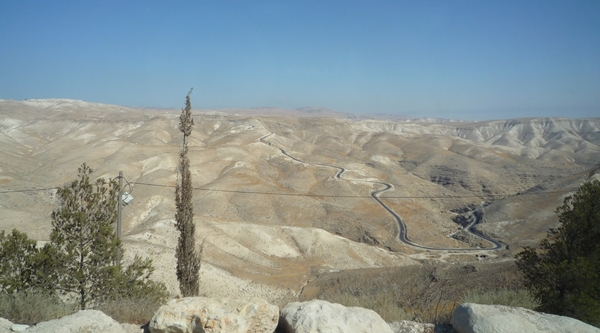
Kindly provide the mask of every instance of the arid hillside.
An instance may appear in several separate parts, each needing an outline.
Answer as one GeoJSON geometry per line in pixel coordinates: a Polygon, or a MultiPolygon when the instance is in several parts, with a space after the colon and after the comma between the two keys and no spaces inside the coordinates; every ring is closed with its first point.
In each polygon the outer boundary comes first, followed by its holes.
{"type": "MultiPolygon", "coordinates": [[[[297,294],[305,283],[320,272],[409,265],[420,259],[449,260],[476,260],[484,252],[487,258],[507,257],[525,245],[535,244],[557,221],[553,211],[565,196],[576,190],[580,183],[597,169],[600,158],[600,119],[564,119],[546,118],[466,122],[453,122],[364,119],[317,109],[290,110],[254,109],[222,111],[196,109],[190,147],[197,239],[203,240],[202,293],[215,296],[247,294],[275,299],[297,294]],[[497,241],[503,249],[490,251],[494,244],[467,231],[472,222],[474,231],[497,241]],[[403,226],[410,246],[397,237],[403,226]]],[[[0,230],[20,229],[39,241],[47,241],[51,228],[50,212],[58,205],[54,189],[75,178],[78,166],[87,161],[97,177],[114,178],[123,170],[126,188],[135,198],[124,210],[124,242],[128,257],[137,253],[154,258],[157,278],[166,282],[173,293],[176,289],[174,250],[177,238],[174,222],[174,190],[181,136],[177,128],[179,110],[138,109],[68,100],[0,101],[0,230]]]]}

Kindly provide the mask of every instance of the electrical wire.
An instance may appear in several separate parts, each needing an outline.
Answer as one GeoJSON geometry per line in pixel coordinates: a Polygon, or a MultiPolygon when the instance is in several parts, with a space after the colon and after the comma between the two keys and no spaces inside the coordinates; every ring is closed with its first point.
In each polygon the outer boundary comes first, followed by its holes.
{"type": "Polygon", "coordinates": [[[21,193],[28,192],[41,191],[56,190],[60,188],[58,187],[52,187],[50,188],[41,188],[27,189],[9,190],[0,190],[0,194],[11,193],[21,193]]]}
{"type": "Polygon", "coordinates": [[[123,180],[127,183],[123,186],[126,187],[128,186],[130,188],[129,192],[126,192],[130,194],[133,192],[133,185],[124,177],[118,176],[117,179],[122,178],[123,178],[123,180]]]}
{"type": "MultiPolygon", "coordinates": [[[[284,196],[309,197],[336,198],[372,198],[372,195],[343,195],[321,194],[289,193],[234,190],[219,189],[199,187],[193,187],[193,190],[200,191],[206,191],[228,193],[259,195],[284,196]]],[[[389,199],[449,199],[472,198],[508,197],[526,195],[538,195],[564,193],[569,190],[558,190],[556,191],[549,191],[525,193],[501,194],[469,195],[421,196],[383,196],[380,198],[389,199]]],[[[172,185],[157,184],[142,182],[130,182],[125,179],[126,185],[130,187],[130,195],[133,191],[134,185],[170,188],[174,189],[176,187],[172,185]]],[[[1,190],[0,194],[13,193],[19,193],[54,190],[60,187],[51,187],[49,188],[19,189],[20,190],[1,190]]]]}
{"type": "MultiPolygon", "coordinates": [[[[372,195],[339,195],[317,194],[288,193],[274,192],[245,191],[239,190],[229,190],[194,187],[193,190],[231,193],[264,195],[285,196],[316,197],[347,198],[372,198],[372,195]]],[[[550,191],[526,193],[502,194],[472,195],[457,195],[435,196],[384,196],[381,198],[390,199],[444,199],[467,198],[496,197],[505,197],[525,195],[536,195],[562,193],[567,192],[564,190],[550,191]]],[[[139,185],[172,188],[176,186],[138,182],[133,183],[139,185]]]]}

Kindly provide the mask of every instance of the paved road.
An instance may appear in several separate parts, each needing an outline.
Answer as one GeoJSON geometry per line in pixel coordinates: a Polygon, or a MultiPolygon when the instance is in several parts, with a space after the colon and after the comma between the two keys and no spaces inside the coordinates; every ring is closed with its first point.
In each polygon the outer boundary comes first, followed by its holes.
{"type": "MultiPolygon", "coordinates": [[[[493,246],[485,248],[453,248],[431,247],[415,243],[409,240],[407,227],[400,216],[382,201],[379,196],[380,194],[393,189],[393,185],[385,182],[360,180],[385,187],[381,189],[372,191],[371,196],[377,203],[393,217],[398,224],[399,230],[398,239],[403,243],[417,248],[429,250],[442,251],[464,252],[479,251],[495,251],[503,248],[503,244],[495,240],[474,230],[473,227],[480,222],[480,218],[476,214],[472,214],[470,223],[464,228],[467,232],[490,243],[493,246]]],[[[273,132],[260,138],[259,141],[280,150],[282,154],[300,163],[310,164],[288,154],[284,149],[274,146],[265,139],[273,134],[273,132]]],[[[337,179],[343,179],[342,175],[346,170],[341,167],[332,165],[316,163],[311,163],[315,165],[334,168],[338,170],[334,177],[337,179]]]]}

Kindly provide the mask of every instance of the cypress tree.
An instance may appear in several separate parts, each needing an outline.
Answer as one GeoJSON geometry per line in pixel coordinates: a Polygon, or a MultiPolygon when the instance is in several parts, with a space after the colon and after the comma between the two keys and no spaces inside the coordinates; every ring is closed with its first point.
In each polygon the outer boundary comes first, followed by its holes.
{"type": "Polygon", "coordinates": [[[194,123],[191,113],[190,91],[186,97],[186,104],[182,111],[180,118],[179,130],[183,133],[183,142],[181,151],[179,155],[179,164],[178,175],[179,181],[176,186],[175,196],[176,208],[175,220],[179,235],[176,251],[177,264],[176,273],[179,284],[180,291],[183,297],[197,296],[199,292],[199,273],[201,262],[202,247],[196,249],[194,218],[192,202],[192,184],[188,154],[188,144],[187,139],[191,134],[194,123]]]}

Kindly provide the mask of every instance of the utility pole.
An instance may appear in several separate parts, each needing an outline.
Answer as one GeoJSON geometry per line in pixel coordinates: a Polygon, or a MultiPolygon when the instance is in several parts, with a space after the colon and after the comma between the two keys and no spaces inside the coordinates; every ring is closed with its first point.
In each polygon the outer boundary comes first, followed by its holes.
{"type": "MultiPolygon", "coordinates": [[[[116,230],[117,236],[117,238],[120,242],[121,236],[121,226],[122,204],[122,195],[123,195],[122,191],[123,187],[122,188],[123,176],[123,171],[119,171],[119,182],[118,201],[117,222],[116,230]]],[[[117,266],[120,265],[121,255],[120,247],[117,247],[117,260],[116,262],[117,266]]]]}

